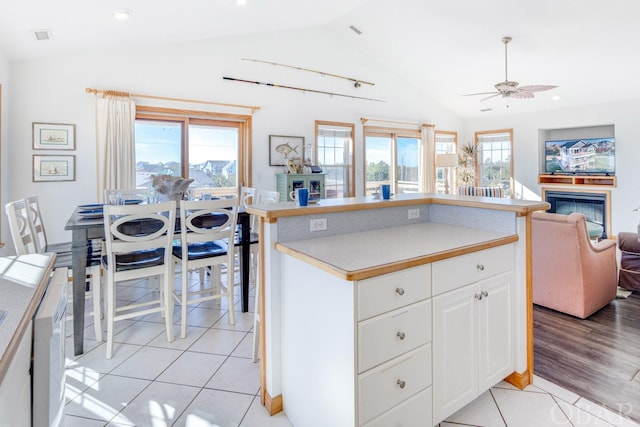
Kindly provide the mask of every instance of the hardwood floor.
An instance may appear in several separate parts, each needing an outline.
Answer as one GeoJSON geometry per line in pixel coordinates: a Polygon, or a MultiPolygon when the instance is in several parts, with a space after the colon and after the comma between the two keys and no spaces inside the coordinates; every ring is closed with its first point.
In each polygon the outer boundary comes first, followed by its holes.
{"type": "Polygon", "coordinates": [[[628,298],[615,300],[601,310],[584,320],[534,305],[534,372],[539,376],[634,420],[640,423],[640,295],[635,292],[628,298]]]}

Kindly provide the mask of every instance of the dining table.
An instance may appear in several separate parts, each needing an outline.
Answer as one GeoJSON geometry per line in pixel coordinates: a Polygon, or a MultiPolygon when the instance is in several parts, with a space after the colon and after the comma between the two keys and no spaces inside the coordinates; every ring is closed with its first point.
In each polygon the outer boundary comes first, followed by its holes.
{"type": "MultiPolygon", "coordinates": [[[[86,275],[87,256],[92,240],[104,240],[104,220],[102,216],[84,216],[82,208],[76,207],[65,225],[65,229],[72,232],[73,311],[73,325],[74,355],[79,355],[83,353],[85,309],[86,275]]],[[[250,216],[243,207],[238,207],[237,224],[239,229],[237,246],[240,247],[241,304],[242,312],[248,312],[249,302],[249,282],[251,233],[250,232],[250,216]]]]}

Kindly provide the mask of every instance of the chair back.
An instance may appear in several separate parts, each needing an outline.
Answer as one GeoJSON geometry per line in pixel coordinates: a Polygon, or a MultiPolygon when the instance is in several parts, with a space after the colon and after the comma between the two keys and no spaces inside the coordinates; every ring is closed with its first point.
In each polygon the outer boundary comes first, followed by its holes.
{"type": "Polygon", "coordinates": [[[181,244],[184,249],[190,244],[217,241],[230,242],[234,241],[237,218],[238,201],[236,197],[228,199],[189,201],[180,201],[180,227],[181,244]]]}
{"type": "Polygon", "coordinates": [[[256,189],[252,187],[242,187],[241,189],[240,200],[240,205],[244,208],[256,202],[256,189]]]}
{"type": "Polygon", "coordinates": [[[25,198],[26,205],[34,234],[34,242],[36,249],[36,251],[40,253],[46,250],[48,244],[43,220],[38,200],[37,195],[33,194],[26,197],[25,198]]]}
{"type": "Polygon", "coordinates": [[[29,219],[29,208],[24,198],[16,201],[10,202],[5,205],[5,212],[7,216],[10,230],[15,249],[17,255],[21,255],[35,253],[39,252],[35,242],[36,238],[31,221],[29,219]]]}
{"type": "Polygon", "coordinates": [[[176,203],[172,201],[163,203],[130,205],[105,205],[103,213],[105,234],[106,262],[110,269],[114,271],[144,268],[148,266],[156,266],[162,264],[167,267],[171,265],[171,248],[174,235],[176,212],[176,203]],[[145,257],[137,256],[144,252],[150,256],[145,257]],[[123,255],[132,255],[128,257],[123,255]]]}

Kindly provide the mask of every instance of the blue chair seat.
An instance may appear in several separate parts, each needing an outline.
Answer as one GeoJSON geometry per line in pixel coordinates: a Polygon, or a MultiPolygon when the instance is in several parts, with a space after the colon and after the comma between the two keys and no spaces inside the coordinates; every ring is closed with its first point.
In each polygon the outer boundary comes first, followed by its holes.
{"type": "MultiPolygon", "coordinates": [[[[193,260],[212,257],[221,256],[227,254],[227,244],[222,241],[213,241],[209,242],[193,243],[188,245],[187,255],[189,260],[193,260]]],[[[183,254],[183,247],[179,245],[177,246],[173,246],[173,255],[182,260],[183,254]]]]}
{"type": "MultiPolygon", "coordinates": [[[[125,271],[139,268],[152,267],[150,266],[162,265],[164,260],[164,248],[158,248],[158,249],[138,251],[124,254],[117,255],[115,256],[116,262],[116,271],[125,271]]],[[[103,262],[108,266],[108,260],[107,256],[103,256],[103,262]]]]}

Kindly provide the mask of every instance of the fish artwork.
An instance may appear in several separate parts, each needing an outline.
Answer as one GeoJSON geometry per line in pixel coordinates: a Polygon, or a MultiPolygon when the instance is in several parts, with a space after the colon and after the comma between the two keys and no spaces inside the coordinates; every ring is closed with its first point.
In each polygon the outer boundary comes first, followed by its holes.
{"type": "Polygon", "coordinates": [[[275,151],[281,154],[284,158],[288,158],[288,155],[292,152],[298,153],[297,151],[297,147],[294,147],[290,146],[289,142],[288,142],[284,144],[281,144],[275,147],[275,151]]]}

